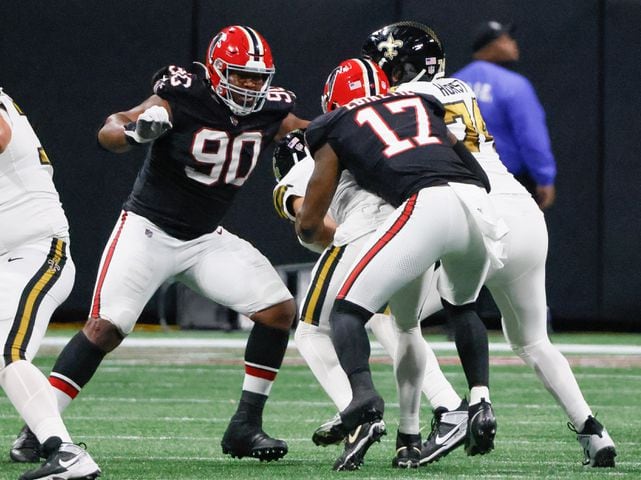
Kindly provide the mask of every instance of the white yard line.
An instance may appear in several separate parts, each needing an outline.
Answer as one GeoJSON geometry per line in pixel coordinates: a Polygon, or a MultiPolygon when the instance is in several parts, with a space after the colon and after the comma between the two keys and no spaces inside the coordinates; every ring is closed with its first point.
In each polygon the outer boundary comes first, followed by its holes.
{"type": "MultiPolygon", "coordinates": [[[[133,338],[129,337],[124,340],[120,348],[126,347],[133,348],[207,348],[232,349],[241,349],[245,347],[246,339],[219,339],[171,338],[133,338]]],[[[554,344],[564,353],[579,354],[624,355],[641,355],[641,346],[590,344],[554,344]]],[[[428,342],[435,352],[456,352],[455,342],[428,342]]],[[[42,341],[42,346],[55,347],[62,347],[66,345],[70,337],[47,337],[42,341]]],[[[490,352],[511,352],[509,345],[503,342],[494,342],[489,345],[490,352]]],[[[372,351],[383,351],[382,346],[376,342],[372,342],[372,351]]],[[[290,340],[289,349],[296,349],[294,343],[290,340]]]]}

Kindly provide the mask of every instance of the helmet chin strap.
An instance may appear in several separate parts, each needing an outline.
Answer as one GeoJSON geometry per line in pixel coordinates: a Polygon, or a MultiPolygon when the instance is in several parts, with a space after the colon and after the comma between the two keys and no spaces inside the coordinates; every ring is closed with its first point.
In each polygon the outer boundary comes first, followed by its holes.
{"type": "Polygon", "coordinates": [[[403,75],[400,83],[408,83],[413,82],[422,81],[422,79],[426,73],[425,68],[417,72],[412,64],[406,63],[403,69],[403,75]]]}
{"type": "Polygon", "coordinates": [[[403,78],[401,83],[408,83],[412,82],[425,81],[429,82],[435,79],[443,78],[445,76],[445,72],[441,69],[434,74],[431,78],[425,78],[427,73],[426,69],[421,69],[417,74],[412,65],[406,64],[404,71],[403,78]]]}

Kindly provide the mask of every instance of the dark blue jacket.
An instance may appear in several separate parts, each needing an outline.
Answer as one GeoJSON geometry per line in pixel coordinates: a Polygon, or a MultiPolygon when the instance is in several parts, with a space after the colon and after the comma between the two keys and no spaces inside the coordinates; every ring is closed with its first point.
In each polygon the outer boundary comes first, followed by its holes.
{"type": "Polygon", "coordinates": [[[556,164],[550,145],[550,139],[545,120],[545,113],[531,83],[523,76],[498,65],[486,61],[476,60],[452,75],[468,83],[474,90],[478,100],[480,109],[490,133],[494,137],[496,147],[501,159],[511,173],[515,175],[527,173],[537,185],[553,185],[556,177],[556,164]]]}

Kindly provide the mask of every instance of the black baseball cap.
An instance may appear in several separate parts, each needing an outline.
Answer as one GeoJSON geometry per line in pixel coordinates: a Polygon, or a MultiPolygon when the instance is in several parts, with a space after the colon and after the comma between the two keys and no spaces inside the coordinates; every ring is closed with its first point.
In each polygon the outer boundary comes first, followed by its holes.
{"type": "Polygon", "coordinates": [[[473,52],[476,52],[505,33],[512,35],[515,30],[515,26],[512,24],[503,24],[494,20],[490,20],[479,25],[475,31],[473,44],[472,45],[473,52]]]}

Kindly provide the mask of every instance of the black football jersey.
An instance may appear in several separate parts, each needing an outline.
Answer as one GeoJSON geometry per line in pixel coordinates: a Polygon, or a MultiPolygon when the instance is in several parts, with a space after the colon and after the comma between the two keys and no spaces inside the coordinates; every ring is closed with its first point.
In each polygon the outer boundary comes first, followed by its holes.
{"type": "Polygon", "coordinates": [[[327,143],[333,148],[343,167],[350,171],[360,186],[378,195],[394,206],[398,206],[422,188],[454,182],[469,183],[483,187],[481,180],[470,171],[452,148],[452,144],[447,137],[447,128],[443,121],[444,109],[441,103],[431,95],[408,92],[396,92],[383,96],[362,98],[317,118],[308,126],[305,137],[312,153],[327,143]]]}
{"type": "Polygon", "coordinates": [[[172,113],[172,129],[152,143],[132,191],[123,208],[145,217],[174,237],[185,240],[192,239],[215,230],[239,189],[248,178],[256,165],[261,153],[278,132],[281,122],[295,106],[295,94],[283,89],[271,87],[262,110],[245,116],[235,116],[212,90],[203,65],[194,62],[189,70],[174,66],[169,66],[155,75],[154,93],[169,102],[172,113]]]}

